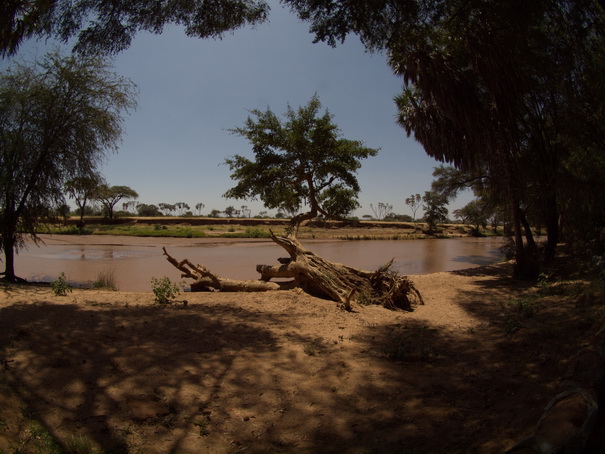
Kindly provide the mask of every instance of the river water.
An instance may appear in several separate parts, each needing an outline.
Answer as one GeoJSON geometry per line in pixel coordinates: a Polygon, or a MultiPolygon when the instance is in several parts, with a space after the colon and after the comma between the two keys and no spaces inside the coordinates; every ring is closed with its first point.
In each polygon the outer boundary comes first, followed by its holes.
{"type": "MultiPolygon", "coordinates": [[[[27,248],[19,252],[16,258],[16,274],[31,281],[53,281],[62,271],[72,285],[87,285],[98,279],[100,273],[113,272],[118,289],[122,291],[151,291],[151,278],[167,276],[174,281],[180,280],[180,272],[167,262],[161,248],[166,247],[169,253],[179,260],[187,258],[192,262],[204,264],[209,270],[222,277],[237,279],[257,279],[256,264],[278,265],[277,258],[287,255],[283,249],[269,240],[174,239],[170,238],[141,238],[110,236],[55,236],[41,236],[45,244],[39,246],[29,243],[27,248]]],[[[501,260],[502,254],[498,249],[503,243],[502,238],[459,238],[451,239],[350,241],[302,240],[303,245],[317,254],[332,261],[371,271],[394,258],[394,269],[405,275],[423,274],[461,269],[490,264],[501,260]]]]}

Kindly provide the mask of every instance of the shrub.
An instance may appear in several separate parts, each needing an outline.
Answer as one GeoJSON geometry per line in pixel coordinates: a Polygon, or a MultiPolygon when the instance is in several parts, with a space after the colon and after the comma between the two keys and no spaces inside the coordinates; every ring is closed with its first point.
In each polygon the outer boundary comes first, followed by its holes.
{"type": "Polygon", "coordinates": [[[503,303],[502,307],[504,311],[504,317],[503,322],[505,332],[510,335],[515,333],[525,326],[525,321],[539,314],[540,308],[537,297],[532,295],[527,296],[513,299],[511,298],[507,303],[503,303]]]}
{"type": "Polygon", "coordinates": [[[66,280],[64,272],[61,272],[57,279],[51,282],[51,287],[54,294],[58,296],[66,296],[67,292],[71,292],[72,288],[66,280]]]}
{"type": "Polygon", "coordinates": [[[155,298],[155,302],[159,304],[167,304],[171,303],[176,296],[180,294],[180,287],[183,283],[174,283],[167,277],[159,278],[152,277],[151,282],[152,286],[152,290],[154,294],[155,298]]]}
{"type": "Polygon", "coordinates": [[[403,327],[403,330],[396,330],[392,333],[382,351],[387,358],[398,361],[409,361],[429,362],[439,358],[439,351],[434,347],[436,329],[425,325],[414,327],[403,327]]]}
{"type": "Polygon", "coordinates": [[[271,236],[270,232],[266,231],[263,230],[257,227],[255,228],[246,228],[245,232],[243,236],[247,238],[270,238],[271,236]]]}

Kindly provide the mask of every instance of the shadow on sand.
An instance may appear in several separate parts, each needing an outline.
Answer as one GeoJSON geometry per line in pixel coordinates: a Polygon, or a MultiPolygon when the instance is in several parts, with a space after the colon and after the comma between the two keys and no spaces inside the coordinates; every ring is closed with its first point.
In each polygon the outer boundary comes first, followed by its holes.
{"type": "MultiPolygon", "coordinates": [[[[503,331],[501,302],[529,290],[526,284],[512,284],[502,266],[454,273],[474,280],[472,287],[456,295],[456,302],[479,321],[475,329],[437,326],[429,321],[373,307],[382,318],[377,322],[369,316],[353,328],[348,327],[365,313],[345,314],[319,300],[305,300],[300,306],[308,312],[266,310],[239,304],[235,295],[232,303],[194,304],[167,307],[96,302],[93,296],[82,304],[54,304],[41,293],[37,304],[13,304],[0,310],[0,357],[12,361],[6,372],[13,386],[57,440],[67,433],[81,433],[93,440],[108,453],[147,452],[332,452],[336,453],[403,452],[500,452],[530,432],[556,385],[562,364],[575,350],[567,338],[548,330],[522,330],[510,336],[503,331]],[[342,336],[327,337],[320,327],[326,322],[342,325],[342,336]],[[300,329],[301,316],[316,317],[316,328],[305,331],[300,329]]],[[[548,312],[548,323],[566,323],[568,313],[548,312]]]]}

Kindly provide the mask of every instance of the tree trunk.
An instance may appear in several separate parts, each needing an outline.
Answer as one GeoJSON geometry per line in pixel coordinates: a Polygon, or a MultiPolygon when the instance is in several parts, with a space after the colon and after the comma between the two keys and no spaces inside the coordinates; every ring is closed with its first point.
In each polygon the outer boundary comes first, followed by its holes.
{"type": "Polygon", "coordinates": [[[515,258],[517,262],[517,266],[524,261],[525,251],[521,227],[521,211],[519,207],[518,203],[515,199],[512,204],[512,208],[513,230],[514,234],[515,254],[515,258]]]}
{"type": "Polygon", "coordinates": [[[556,249],[559,239],[559,216],[556,195],[551,195],[547,203],[546,227],[547,231],[547,241],[544,253],[545,257],[545,263],[548,265],[554,261],[556,249]]]}
{"type": "Polygon", "coordinates": [[[391,262],[374,272],[361,270],[328,261],[305,248],[292,236],[282,237],[272,236],[273,240],[288,252],[289,258],[279,260],[284,264],[276,266],[258,265],[256,270],[262,275],[259,281],[240,281],[220,278],[211,273],[202,265],[193,266],[187,259],[179,262],[163,250],[170,263],[183,272],[182,276],[196,280],[191,287],[191,291],[209,291],[213,289],[221,291],[267,291],[300,288],[311,295],[335,301],[344,309],[351,310],[351,303],[366,304],[379,304],[391,309],[413,310],[414,305],[423,304],[420,293],[407,278],[390,270],[391,262]],[[271,282],[272,278],[291,278],[291,281],[271,282]]]}
{"type": "MultiPolygon", "coordinates": [[[[513,217],[515,240],[515,245],[516,253],[515,257],[516,263],[514,273],[515,277],[522,279],[534,279],[538,277],[539,270],[539,266],[536,260],[535,250],[531,250],[529,246],[525,247],[523,243],[522,227],[524,216],[518,204],[516,202],[513,207],[513,217]]],[[[533,236],[531,236],[531,231],[529,231],[530,244],[533,243],[533,236]]],[[[529,229],[529,224],[526,225],[529,229]]]]}
{"type": "Polygon", "coordinates": [[[528,221],[524,210],[520,210],[520,221],[522,225],[525,234],[527,249],[528,253],[533,253],[537,250],[537,246],[534,239],[533,234],[531,230],[531,227],[528,221]]]}
{"type": "Polygon", "coordinates": [[[4,251],[5,260],[4,261],[5,267],[5,271],[0,274],[3,280],[10,282],[16,282],[25,283],[25,280],[15,275],[14,267],[15,261],[15,249],[17,244],[13,236],[8,233],[5,237],[1,239],[3,243],[2,248],[4,251]]]}
{"type": "Polygon", "coordinates": [[[7,236],[7,238],[3,238],[3,245],[5,260],[4,259],[5,269],[4,274],[4,279],[10,282],[15,282],[17,279],[15,275],[14,268],[14,251],[15,245],[13,240],[11,236],[7,236]]]}

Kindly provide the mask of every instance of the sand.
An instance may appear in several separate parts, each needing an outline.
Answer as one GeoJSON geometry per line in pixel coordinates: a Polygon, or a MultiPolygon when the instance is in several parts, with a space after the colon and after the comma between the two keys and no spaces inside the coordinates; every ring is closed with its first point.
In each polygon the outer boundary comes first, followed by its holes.
{"type": "Polygon", "coordinates": [[[0,357],[3,388],[0,394],[0,450],[32,447],[31,419],[38,419],[55,439],[65,440],[82,437],[110,453],[248,453],[501,452],[529,434],[557,388],[561,372],[587,335],[576,304],[568,298],[555,296],[540,300],[539,315],[530,319],[511,312],[510,302],[537,291],[531,284],[510,281],[510,263],[462,271],[410,277],[426,301],[413,312],[395,312],[379,307],[356,307],[352,313],[341,311],[336,304],[295,291],[244,294],[214,293],[182,293],[173,305],[156,305],[152,293],[133,293],[105,290],[75,290],[62,298],[45,286],[0,286],[0,357]],[[17,401],[21,411],[9,411],[17,401]]]}

